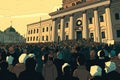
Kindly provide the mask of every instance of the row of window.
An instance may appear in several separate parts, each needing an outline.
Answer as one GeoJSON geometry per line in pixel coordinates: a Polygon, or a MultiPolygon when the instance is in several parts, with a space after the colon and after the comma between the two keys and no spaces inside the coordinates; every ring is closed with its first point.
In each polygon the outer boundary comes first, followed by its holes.
{"type": "MultiPolygon", "coordinates": [[[[68,28],[69,27],[69,23],[67,22],[66,21],[65,28],[68,28]]],[[[62,28],[61,27],[60,22],[58,25],[58,29],[62,28]]]]}
{"type": "MultiPolygon", "coordinates": [[[[28,41],[39,41],[39,40],[38,36],[34,37],[36,36],[32,37],[28,37],[27,40],[28,41]]],[[[42,41],[46,40],[47,41],[48,41],[48,37],[47,35],[45,40],[45,38],[46,37],[42,36],[42,41]]]]}
{"type": "MultiPolygon", "coordinates": [[[[42,28],[42,32],[45,32],[45,28],[42,28]]],[[[47,27],[46,27],[46,31],[47,33],[49,28],[47,27]]],[[[50,30],[52,31],[52,26],[50,30]]]]}
{"type": "MultiPolygon", "coordinates": [[[[120,20],[120,16],[119,13],[115,13],[115,18],[116,20],[120,20]]],[[[104,22],[104,17],[101,15],[99,18],[100,23],[101,22],[104,22]]],[[[93,17],[89,18],[89,24],[92,24],[93,22],[92,18],[93,17]]]]}
{"type": "MultiPolygon", "coordinates": [[[[116,30],[116,37],[119,38],[120,38],[120,30],[116,30]]],[[[106,38],[105,33],[106,32],[101,32],[101,35],[102,39],[106,38]]],[[[94,39],[94,34],[92,33],[90,33],[90,38],[94,39]]]]}
{"type": "Polygon", "coordinates": [[[34,34],[39,32],[39,29],[35,29],[34,30],[30,30],[29,29],[28,34],[34,34]]]}

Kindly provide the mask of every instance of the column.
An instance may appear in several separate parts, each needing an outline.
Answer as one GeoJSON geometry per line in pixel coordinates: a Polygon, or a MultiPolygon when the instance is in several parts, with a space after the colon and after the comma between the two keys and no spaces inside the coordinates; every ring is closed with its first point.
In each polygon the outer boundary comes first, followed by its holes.
{"type": "Polygon", "coordinates": [[[83,13],[83,23],[82,21],[83,27],[83,37],[84,39],[88,39],[88,31],[87,22],[87,18],[85,10],[83,13]]]}
{"type": "Polygon", "coordinates": [[[61,17],[60,24],[61,28],[60,32],[61,32],[60,36],[61,34],[60,38],[61,36],[61,41],[63,41],[65,39],[64,34],[65,36],[64,32],[65,34],[64,29],[64,17],[61,17]]]}
{"type": "Polygon", "coordinates": [[[94,15],[95,21],[94,19],[95,29],[95,34],[96,38],[95,36],[95,42],[101,42],[100,37],[100,33],[101,35],[100,30],[100,26],[98,13],[97,9],[94,9],[94,15]]]}
{"type": "Polygon", "coordinates": [[[107,27],[108,40],[113,40],[112,25],[111,18],[110,9],[108,5],[105,9],[106,15],[107,27]]]}
{"type": "Polygon", "coordinates": [[[71,14],[70,17],[69,30],[69,40],[75,39],[73,37],[74,34],[73,31],[74,31],[73,26],[73,14],[71,14]]]}
{"type": "Polygon", "coordinates": [[[56,40],[55,41],[56,35],[55,34],[57,33],[55,33],[56,31],[55,27],[56,29],[55,24],[55,19],[53,19],[52,24],[52,41],[55,42],[56,40]]]}

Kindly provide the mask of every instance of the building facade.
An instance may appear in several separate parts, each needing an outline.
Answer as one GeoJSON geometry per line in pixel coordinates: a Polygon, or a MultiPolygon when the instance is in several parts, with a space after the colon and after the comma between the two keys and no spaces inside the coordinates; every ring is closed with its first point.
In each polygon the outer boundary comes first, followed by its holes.
{"type": "Polygon", "coordinates": [[[19,34],[11,25],[10,27],[3,31],[4,32],[0,31],[0,43],[8,44],[11,43],[25,43],[25,41],[26,41],[24,37],[19,34]]]}
{"type": "Polygon", "coordinates": [[[33,43],[46,42],[51,42],[52,40],[52,19],[50,19],[52,18],[48,19],[38,22],[30,24],[27,25],[27,35],[26,42],[29,43],[33,43]]]}
{"type": "MultiPolygon", "coordinates": [[[[49,14],[51,17],[51,23],[52,27],[51,36],[47,36],[51,38],[50,41],[56,42],[59,41],[67,40],[67,39],[71,40],[75,39],[80,40],[84,38],[85,39],[90,39],[96,42],[112,43],[120,41],[120,7],[119,9],[120,4],[120,0],[63,0],[63,4],[62,5],[63,7],[58,10],[54,12],[49,13],[49,14]]],[[[40,32],[39,33],[38,31],[39,35],[41,35],[40,32]]],[[[47,33],[42,33],[45,34],[47,33]]],[[[42,25],[42,22],[41,23],[42,25]]],[[[34,24],[33,25],[34,27],[34,24]]]]}

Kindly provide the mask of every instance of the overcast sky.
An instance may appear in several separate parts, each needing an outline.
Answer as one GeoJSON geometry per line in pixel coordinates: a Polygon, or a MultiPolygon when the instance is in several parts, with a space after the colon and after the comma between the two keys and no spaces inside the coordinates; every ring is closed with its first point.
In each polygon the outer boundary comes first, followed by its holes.
{"type": "Polygon", "coordinates": [[[40,20],[40,16],[42,20],[49,18],[48,14],[51,12],[56,11],[58,7],[62,6],[62,0],[1,0],[0,3],[0,30],[2,30],[2,31],[9,27],[11,25],[11,21],[12,21],[12,25],[16,30],[17,31],[21,34],[23,35],[26,34],[27,27],[26,26],[26,25],[34,22],[38,22],[40,20]]]}

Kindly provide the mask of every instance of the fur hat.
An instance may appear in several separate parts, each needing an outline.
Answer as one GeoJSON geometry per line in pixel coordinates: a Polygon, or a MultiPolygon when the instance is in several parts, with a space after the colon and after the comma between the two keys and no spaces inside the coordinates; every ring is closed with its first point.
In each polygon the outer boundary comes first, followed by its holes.
{"type": "Polygon", "coordinates": [[[90,71],[91,76],[101,76],[102,74],[102,70],[100,66],[94,65],[95,66],[91,66],[90,71]]]}
{"type": "Polygon", "coordinates": [[[100,59],[104,59],[105,55],[105,52],[103,50],[99,50],[97,54],[99,58],[100,59]]]}
{"type": "Polygon", "coordinates": [[[105,63],[106,67],[105,68],[106,73],[108,73],[112,71],[116,70],[116,64],[113,62],[109,61],[105,63]]]}
{"type": "Polygon", "coordinates": [[[29,57],[26,53],[22,53],[19,58],[19,63],[25,63],[26,59],[29,57]]]}
{"type": "Polygon", "coordinates": [[[118,55],[118,59],[120,59],[120,52],[118,55]]]}
{"type": "Polygon", "coordinates": [[[12,57],[11,55],[6,57],[6,63],[7,61],[9,65],[13,63],[14,57],[12,57]]]}
{"type": "Polygon", "coordinates": [[[35,54],[34,53],[30,53],[29,55],[28,53],[28,57],[33,58],[35,57],[35,54]]]}
{"type": "Polygon", "coordinates": [[[64,72],[64,68],[71,65],[67,64],[69,63],[64,63],[62,66],[62,72],[64,72]]]}

